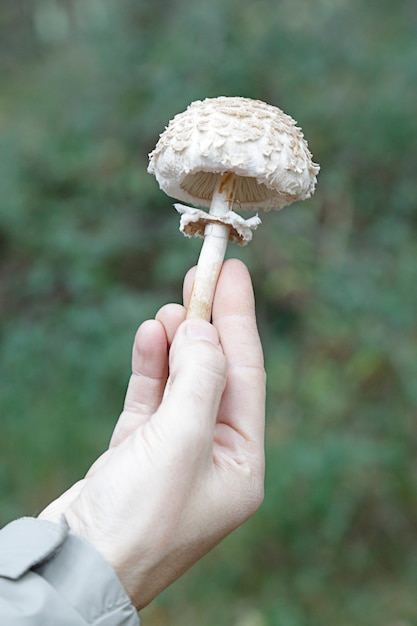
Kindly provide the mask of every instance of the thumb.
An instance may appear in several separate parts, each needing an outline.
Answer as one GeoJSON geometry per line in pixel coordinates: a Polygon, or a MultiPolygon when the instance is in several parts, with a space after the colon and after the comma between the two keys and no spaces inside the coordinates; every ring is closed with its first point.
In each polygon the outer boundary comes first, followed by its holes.
{"type": "Polygon", "coordinates": [[[174,432],[183,439],[187,434],[195,438],[199,433],[212,438],[213,431],[221,399],[226,383],[226,360],[220,345],[219,336],[215,327],[208,322],[198,319],[192,319],[184,321],[177,331],[170,352],[170,374],[171,386],[158,412],[158,418],[169,421],[174,427],[174,432]]]}

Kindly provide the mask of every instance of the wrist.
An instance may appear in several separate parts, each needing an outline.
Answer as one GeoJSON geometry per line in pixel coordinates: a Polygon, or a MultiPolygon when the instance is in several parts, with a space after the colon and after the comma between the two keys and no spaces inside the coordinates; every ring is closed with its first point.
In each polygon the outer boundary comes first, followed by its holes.
{"type": "Polygon", "coordinates": [[[134,577],[132,570],[132,557],[127,557],[123,558],[116,537],[112,540],[109,533],[99,533],[95,524],[89,525],[77,512],[75,506],[70,506],[65,512],[65,518],[71,534],[72,534],[91,546],[108,564],[112,569],[119,580],[132,603],[138,610],[142,608],[153,599],[154,595],[148,602],[137,593],[137,589],[140,584],[141,576],[138,571],[134,577]]]}

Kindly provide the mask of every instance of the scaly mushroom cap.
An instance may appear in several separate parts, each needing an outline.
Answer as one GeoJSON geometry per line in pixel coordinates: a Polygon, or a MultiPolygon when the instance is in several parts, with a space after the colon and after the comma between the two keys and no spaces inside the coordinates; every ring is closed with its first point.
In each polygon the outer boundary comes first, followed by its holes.
{"type": "Polygon", "coordinates": [[[183,113],[176,115],[162,134],[150,158],[148,172],[154,174],[162,190],[171,197],[203,207],[209,207],[218,175],[231,171],[239,177],[235,200],[237,206],[243,209],[280,209],[296,200],[308,199],[314,192],[319,166],[313,162],[302,132],[294,120],[279,109],[261,101],[238,97],[220,97],[193,102],[183,113]]]}

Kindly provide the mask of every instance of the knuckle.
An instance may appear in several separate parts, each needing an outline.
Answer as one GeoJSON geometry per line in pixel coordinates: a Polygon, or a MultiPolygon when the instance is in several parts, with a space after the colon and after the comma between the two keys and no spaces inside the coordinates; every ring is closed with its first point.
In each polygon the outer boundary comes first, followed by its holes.
{"type": "Polygon", "coordinates": [[[264,500],[265,491],[264,486],[264,478],[263,473],[257,471],[256,475],[252,476],[251,484],[248,490],[249,501],[248,506],[250,514],[254,514],[258,510],[262,504],[264,500]]]}

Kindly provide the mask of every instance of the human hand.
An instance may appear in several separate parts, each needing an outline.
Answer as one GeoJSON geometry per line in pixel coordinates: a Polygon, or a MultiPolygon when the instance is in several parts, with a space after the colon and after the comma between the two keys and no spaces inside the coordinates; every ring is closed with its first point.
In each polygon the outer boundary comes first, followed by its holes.
{"type": "MultiPolygon", "coordinates": [[[[109,448],[90,469],[86,477],[48,507],[39,517],[55,520],[63,512],[72,531],[91,542],[114,568],[135,606],[142,608],[229,533],[255,512],[263,499],[264,457],[263,449],[265,384],[262,351],[256,327],[253,293],[249,275],[243,263],[233,260],[224,264],[218,283],[213,310],[213,324],[199,320],[185,320],[185,309],[178,305],[165,305],[154,319],[146,322],[138,329],[133,352],[133,372],[127,392],[124,410],[116,426],[109,448]],[[171,382],[169,392],[163,396],[169,372],[171,382]]],[[[188,302],[192,281],[190,272],[185,279],[184,301],[188,302]]]]}

